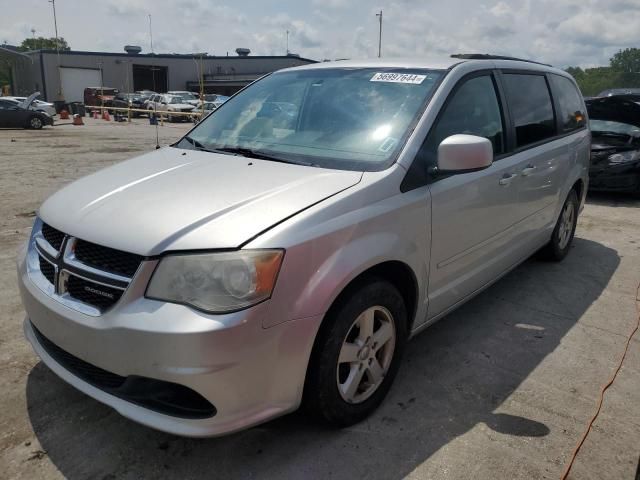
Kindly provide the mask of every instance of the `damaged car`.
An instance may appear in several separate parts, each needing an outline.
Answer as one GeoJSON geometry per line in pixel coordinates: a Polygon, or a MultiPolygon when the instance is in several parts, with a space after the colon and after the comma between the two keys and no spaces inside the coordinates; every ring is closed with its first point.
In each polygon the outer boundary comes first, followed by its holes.
{"type": "Polygon", "coordinates": [[[595,98],[586,101],[590,122],[592,137],[592,144],[589,189],[595,191],[622,192],[640,194],[640,95],[616,95],[607,97],[595,98]]]}
{"type": "Polygon", "coordinates": [[[34,100],[41,92],[36,92],[19,103],[12,99],[8,99],[0,98],[0,128],[19,128],[34,129],[38,130],[47,125],[53,125],[53,118],[45,112],[33,109],[32,104],[34,100]]]}

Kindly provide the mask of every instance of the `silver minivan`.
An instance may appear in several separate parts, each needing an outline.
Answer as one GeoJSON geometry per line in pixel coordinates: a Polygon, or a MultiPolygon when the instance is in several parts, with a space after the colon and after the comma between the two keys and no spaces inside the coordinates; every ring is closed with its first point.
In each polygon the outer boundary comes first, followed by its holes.
{"type": "Polygon", "coordinates": [[[234,96],[174,144],[108,168],[73,183],[50,197],[40,208],[30,237],[18,260],[19,283],[26,312],[24,333],[43,362],[65,381],[131,419],[160,430],[186,436],[214,436],[243,429],[306,406],[310,413],[338,427],[354,424],[373,412],[387,394],[399,367],[406,341],[487,287],[537,251],[555,261],[567,255],[588,184],[590,139],[584,102],[573,79],[563,71],[541,64],[485,55],[460,55],[432,60],[339,61],[286,69],[261,78],[234,96]]]}

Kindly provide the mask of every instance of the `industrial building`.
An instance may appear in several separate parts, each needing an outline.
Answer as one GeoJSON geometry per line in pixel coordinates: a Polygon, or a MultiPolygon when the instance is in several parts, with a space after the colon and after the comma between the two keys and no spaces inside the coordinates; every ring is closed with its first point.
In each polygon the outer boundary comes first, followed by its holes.
{"type": "Polygon", "coordinates": [[[199,91],[202,82],[206,93],[231,94],[263,75],[279,69],[307,64],[315,61],[294,55],[278,56],[252,56],[248,49],[238,48],[235,55],[215,56],[204,54],[142,54],[140,47],[127,46],[124,53],[76,51],[62,51],[58,54],[55,50],[44,50],[20,52],[3,45],[0,49],[0,57],[11,64],[12,80],[11,89],[14,95],[24,96],[36,91],[41,91],[41,98],[51,101],[61,100],[60,95],[67,102],[82,102],[84,88],[100,86],[111,87],[124,91],[152,90],[161,93],[170,90],[182,90],[199,91]]]}

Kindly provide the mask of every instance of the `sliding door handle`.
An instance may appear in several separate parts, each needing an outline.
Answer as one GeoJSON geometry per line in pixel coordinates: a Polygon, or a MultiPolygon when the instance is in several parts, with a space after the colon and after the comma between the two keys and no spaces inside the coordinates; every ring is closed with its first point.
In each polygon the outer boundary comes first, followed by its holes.
{"type": "Polygon", "coordinates": [[[504,174],[500,180],[499,181],[499,185],[504,186],[506,186],[510,184],[513,179],[518,175],[513,173],[512,173],[510,174],[504,174]]]}

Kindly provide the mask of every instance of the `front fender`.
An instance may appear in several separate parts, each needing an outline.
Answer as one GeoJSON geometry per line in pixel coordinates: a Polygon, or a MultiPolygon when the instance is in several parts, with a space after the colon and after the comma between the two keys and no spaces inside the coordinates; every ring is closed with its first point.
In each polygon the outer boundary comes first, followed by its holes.
{"type": "Polygon", "coordinates": [[[301,243],[287,248],[281,271],[273,294],[269,316],[263,323],[265,329],[280,322],[324,314],[347,285],[357,277],[372,267],[388,261],[400,262],[410,268],[418,284],[418,297],[416,319],[426,317],[426,301],[430,232],[430,211],[423,192],[412,192],[385,199],[382,203],[364,207],[343,217],[332,219],[329,224],[319,227],[324,233],[318,236],[312,236],[301,243]],[[353,222],[353,217],[360,219],[353,222]]]}

